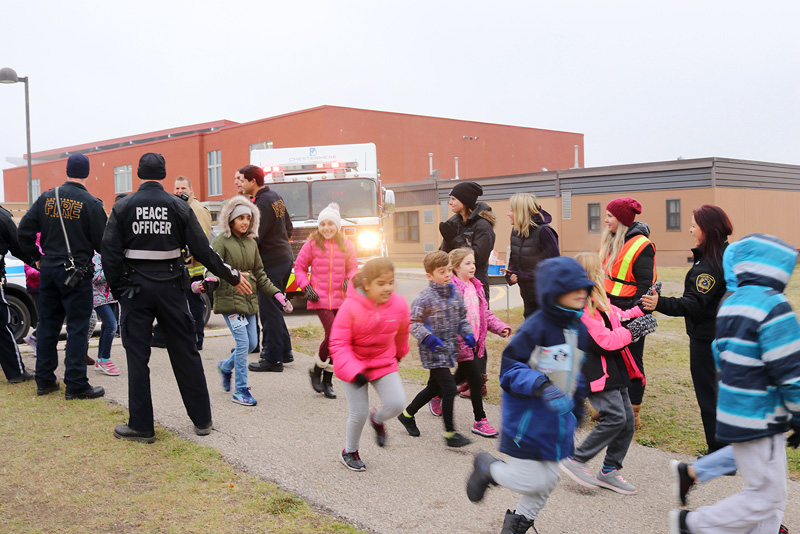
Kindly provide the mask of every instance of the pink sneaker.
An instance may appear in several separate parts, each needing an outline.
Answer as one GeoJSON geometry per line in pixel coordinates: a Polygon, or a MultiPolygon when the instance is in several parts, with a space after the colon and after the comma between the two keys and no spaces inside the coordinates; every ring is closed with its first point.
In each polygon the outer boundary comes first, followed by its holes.
{"type": "Polygon", "coordinates": [[[496,429],[489,424],[486,418],[484,418],[479,421],[475,421],[472,428],[472,433],[486,437],[496,437],[499,433],[496,429]]]}
{"type": "Polygon", "coordinates": [[[95,370],[103,373],[110,376],[119,376],[120,372],[117,366],[109,359],[102,361],[98,359],[95,363],[95,370]]]}
{"type": "Polygon", "coordinates": [[[438,417],[442,415],[442,408],[441,404],[442,402],[440,397],[434,397],[429,403],[429,407],[430,411],[433,415],[438,417]]]}

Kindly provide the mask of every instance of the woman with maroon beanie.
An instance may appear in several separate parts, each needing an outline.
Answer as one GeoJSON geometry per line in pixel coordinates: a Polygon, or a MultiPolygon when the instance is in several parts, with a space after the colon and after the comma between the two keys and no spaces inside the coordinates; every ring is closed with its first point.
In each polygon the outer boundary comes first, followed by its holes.
{"type": "MultiPolygon", "coordinates": [[[[626,310],[636,306],[642,296],[646,294],[656,280],[656,270],[654,260],[655,248],[649,239],[650,229],[646,223],[635,221],[635,217],[642,212],[642,205],[633,198],[626,197],[613,200],[606,207],[605,227],[601,235],[600,256],[605,274],[605,289],[611,303],[621,309],[626,310]]],[[[631,343],[628,347],[644,378],[634,378],[628,391],[634,411],[636,428],[641,427],[640,412],[646,381],[643,363],[644,336],[635,343],[631,343]]]]}
{"type": "Polygon", "coordinates": [[[690,371],[703,424],[709,453],[719,449],[726,445],[715,440],[718,381],[711,345],[715,337],[717,309],[726,291],[726,285],[722,264],[722,256],[728,244],[727,237],[732,234],[733,228],[728,216],[721,208],[711,205],[704,205],[694,211],[689,231],[695,239],[695,246],[692,250],[694,262],[685,279],[684,293],[682,297],[661,297],[656,293],[651,296],[645,295],[642,299],[645,311],[657,311],[670,316],[685,316],[686,329],[690,342],[690,371]]]}

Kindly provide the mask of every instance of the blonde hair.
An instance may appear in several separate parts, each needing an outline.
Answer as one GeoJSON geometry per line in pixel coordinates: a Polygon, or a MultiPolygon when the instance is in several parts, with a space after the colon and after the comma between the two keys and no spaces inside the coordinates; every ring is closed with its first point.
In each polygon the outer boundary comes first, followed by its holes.
{"type": "Polygon", "coordinates": [[[588,277],[594,284],[590,294],[590,298],[587,302],[590,316],[595,317],[595,310],[610,311],[609,301],[604,287],[605,277],[599,257],[595,254],[588,252],[582,252],[575,256],[576,261],[583,267],[586,272],[588,277]]]}
{"type": "Polygon", "coordinates": [[[533,220],[533,216],[537,215],[541,212],[541,207],[538,203],[535,195],[527,193],[516,193],[510,199],[510,208],[514,216],[514,222],[513,227],[520,236],[527,238],[529,234],[531,225],[537,226],[533,220]]]}
{"type": "Polygon", "coordinates": [[[600,262],[604,262],[604,270],[606,274],[610,276],[612,274],[611,270],[613,265],[620,253],[625,243],[625,240],[629,227],[619,221],[616,233],[612,233],[607,226],[603,229],[601,236],[601,241],[599,255],[600,262]]]}
{"type": "Polygon", "coordinates": [[[364,284],[372,282],[375,279],[387,273],[394,273],[394,267],[392,263],[388,258],[382,257],[378,257],[367,261],[359,272],[353,279],[353,283],[358,287],[365,289],[364,284]]]}
{"type": "Polygon", "coordinates": [[[455,249],[450,252],[449,255],[450,264],[454,271],[457,269],[464,260],[464,259],[470,255],[475,255],[473,249],[466,247],[455,249]]]}

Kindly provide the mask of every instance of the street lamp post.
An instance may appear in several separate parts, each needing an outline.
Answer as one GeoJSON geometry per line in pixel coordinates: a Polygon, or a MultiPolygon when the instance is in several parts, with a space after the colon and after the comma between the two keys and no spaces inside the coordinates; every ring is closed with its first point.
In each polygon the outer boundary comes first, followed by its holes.
{"type": "Polygon", "coordinates": [[[29,208],[33,204],[32,177],[31,144],[30,129],[29,94],[29,78],[18,76],[16,72],[10,68],[2,68],[0,71],[0,83],[7,84],[11,84],[19,82],[23,82],[25,87],[25,101],[26,123],[27,153],[27,195],[28,204],[29,208]]]}

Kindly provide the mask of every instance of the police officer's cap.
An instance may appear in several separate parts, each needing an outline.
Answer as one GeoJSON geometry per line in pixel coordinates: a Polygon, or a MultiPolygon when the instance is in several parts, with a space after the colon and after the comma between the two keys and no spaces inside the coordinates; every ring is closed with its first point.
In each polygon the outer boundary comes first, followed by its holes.
{"type": "Polygon", "coordinates": [[[161,154],[151,153],[145,153],[140,159],[137,173],[139,178],[146,180],[160,180],[165,178],[166,172],[165,160],[161,154]]]}

